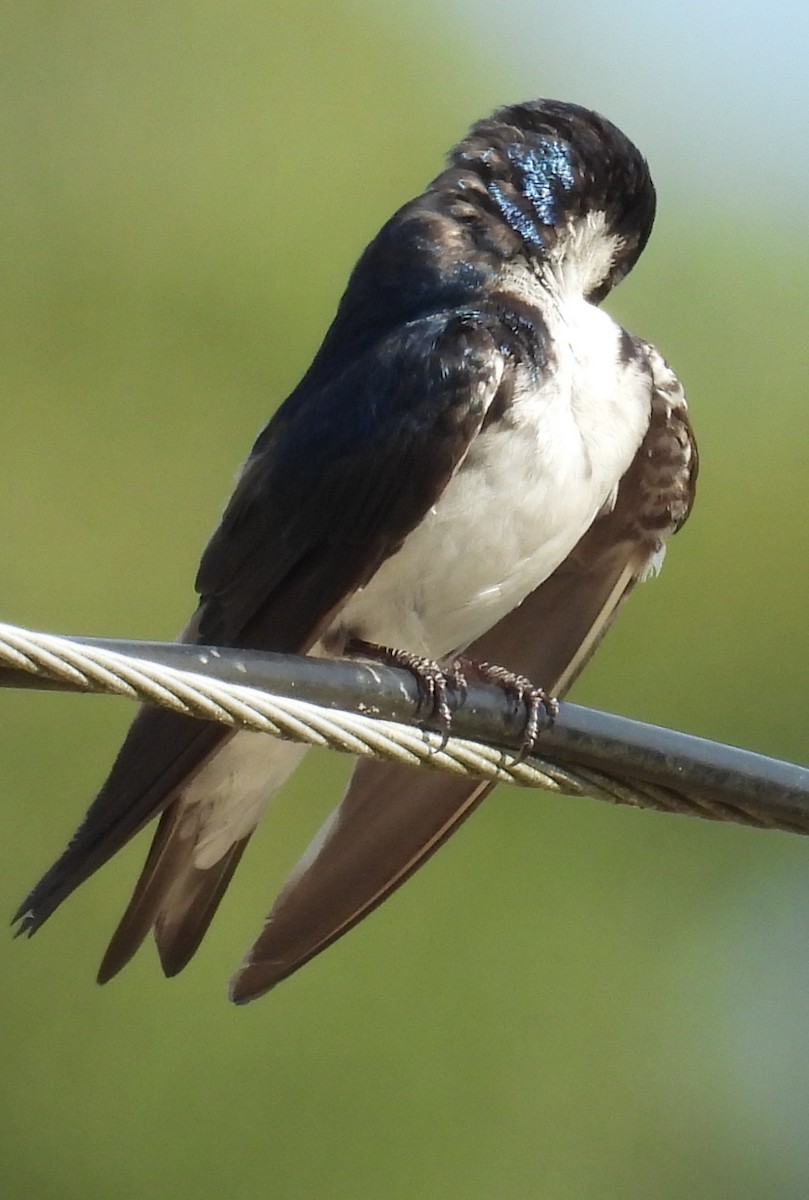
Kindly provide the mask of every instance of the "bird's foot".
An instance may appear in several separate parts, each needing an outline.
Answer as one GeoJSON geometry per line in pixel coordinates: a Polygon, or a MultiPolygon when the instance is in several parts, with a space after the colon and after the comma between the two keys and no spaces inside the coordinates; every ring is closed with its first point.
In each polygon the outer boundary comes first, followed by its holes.
{"type": "Polygon", "coordinates": [[[519,751],[520,760],[535,750],[541,728],[553,724],[559,712],[559,701],[531,682],[527,677],[495,664],[467,659],[463,656],[455,660],[453,666],[454,676],[463,679],[465,689],[467,677],[473,677],[481,682],[496,684],[517,705],[525,706],[526,720],[519,751]]]}
{"type": "Polygon", "coordinates": [[[519,760],[534,751],[541,730],[554,722],[559,712],[558,701],[524,676],[492,663],[478,661],[462,656],[456,657],[449,666],[443,666],[435,660],[406,651],[381,646],[354,638],[346,647],[346,653],[354,654],[409,671],[416,679],[419,695],[418,712],[434,725],[442,736],[442,748],[446,743],[451,728],[453,708],[465,702],[469,678],[498,686],[515,705],[524,707],[526,718],[519,750],[519,760]],[[451,695],[455,702],[450,704],[451,695]]]}
{"type": "Polygon", "coordinates": [[[458,691],[463,697],[466,687],[466,680],[461,670],[454,665],[448,669],[443,667],[435,660],[406,651],[381,646],[358,639],[353,639],[346,648],[347,653],[354,654],[409,671],[416,680],[419,696],[417,713],[431,722],[442,736],[442,748],[446,744],[452,723],[452,709],[449,698],[451,691],[458,691]]]}

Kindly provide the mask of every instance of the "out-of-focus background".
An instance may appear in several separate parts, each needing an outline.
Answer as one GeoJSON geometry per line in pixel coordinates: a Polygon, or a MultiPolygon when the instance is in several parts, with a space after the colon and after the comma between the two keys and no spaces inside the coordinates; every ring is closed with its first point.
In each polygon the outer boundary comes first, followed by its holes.
{"type": "MultiPolygon", "coordinates": [[[[636,595],[575,693],[578,700],[796,760],[807,761],[807,276],[809,264],[805,5],[422,0],[407,5],[239,0],[190,4],[4,3],[0,7],[0,319],[2,619],[55,632],[170,638],[190,612],[195,564],[255,433],[308,365],[358,252],[395,207],[423,187],[469,122],[505,102],[550,95],[600,108],[637,141],[649,158],[660,194],[657,229],[639,266],[608,306],[631,329],[657,343],[686,383],[704,460],[698,507],[659,579],[636,595]]],[[[339,793],[347,764],[313,755],[257,836],[200,954],[183,976],[165,982],[149,946],[112,986],[97,989],[93,973],[147,848],[146,836],[87,884],[30,944],[0,936],[0,1184],[17,1200],[163,1197],[398,1198],[665,1200],[794,1200],[809,1192],[809,841],[501,789],[427,867],[360,929],[253,1007],[233,1009],[223,989],[284,874],[339,793]]],[[[73,832],[133,710],[124,700],[0,692],[0,910],[9,914],[73,832]]]]}

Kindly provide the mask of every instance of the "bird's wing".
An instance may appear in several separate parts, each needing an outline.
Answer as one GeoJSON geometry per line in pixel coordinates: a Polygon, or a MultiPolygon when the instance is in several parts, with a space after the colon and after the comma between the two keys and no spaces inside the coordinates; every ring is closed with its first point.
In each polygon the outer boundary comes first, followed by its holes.
{"type": "MultiPolygon", "coordinates": [[[[440,495],[477,434],[498,391],[509,386],[510,367],[496,320],[476,314],[450,311],[423,317],[324,374],[327,384],[298,388],[259,438],[221,521],[203,556],[197,581],[202,601],[184,638],[202,643],[303,652],[310,648],[341,604],[395,550],[440,495]]],[[[16,914],[20,932],[33,933],[62,901],[172,800],[231,735],[225,727],[161,709],[142,709],[137,715],[108,777],[67,849],[27,897],[16,914]]],[[[158,865],[166,888],[172,876],[167,866],[179,853],[168,839],[173,817],[166,816],[139,886],[144,894],[157,895],[152,878],[158,865]]],[[[196,887],[198,911],[222,891],[239,852],[235,851],[196,887]]]]}
{"type": "MultiPolygon", "coordinates": [[[[561,566],[523,603],[468,650],[470,657],[499,663],[525,674],[558,695],[564,693],[587,661],[637,581],[642,578],[668,538],[686,520],[693,498],[698,460],[680,386],[655,350],[649,348],[653,370],[652,417],[645,439],[619,487],[614,507],[596,520],[561,566]]],[[[310,847],[275,902],[265,926],[231,984],[232,999],[243,1003],[264,993],[358,923],[425,862],[474,809],[493,786],[487,783],[365,759],[357,765],[345,798],[310,847]]]]}

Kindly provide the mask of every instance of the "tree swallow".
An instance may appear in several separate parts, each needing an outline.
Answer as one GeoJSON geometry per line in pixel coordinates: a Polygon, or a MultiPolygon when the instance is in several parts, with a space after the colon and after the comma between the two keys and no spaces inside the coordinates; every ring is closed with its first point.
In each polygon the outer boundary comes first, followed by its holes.
{"type": "MultiPolygon", "coordinates": [[[[359,259],[324,341],[303,379],[260,434],[198,569],[199,607],[181,638],[186,642],[335,656],[367,643],[427,658],[450,669],[457,655],[497,662],[560,695],[571,685],[632,587],[659,564],[666,539],[687,519],[698,461],[680,384],[655,348],[624,330],[597,305],[635,264],[651,232],[656,199],[647,164],[633,144],[604,117],[573,104],[544,100],[504,108],[472,127],[433,182],[389,220],[359,259]]],[[[155,816],[161,817],[143,872],[102,962],[99,981],[113,977],[152,929],[164,971],[173,976],[193,957],[267,802],[304,756],[303,746],[146,707],[137,715],[104,785],[70,845],[18,909],[19,932],[34,933],[70,893],[155,816]]],[[[481,800],[489,784],[365,761],[357,767],[345,797],[288,880],[230,989],[237,1003],[262,994],[354,925],[425,861],[481,800]]]]}

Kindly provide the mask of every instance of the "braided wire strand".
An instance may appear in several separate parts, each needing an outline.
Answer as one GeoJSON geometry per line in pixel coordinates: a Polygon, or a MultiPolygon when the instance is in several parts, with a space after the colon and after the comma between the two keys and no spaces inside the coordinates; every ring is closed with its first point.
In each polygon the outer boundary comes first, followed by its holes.
{"type": "MultiPolygon", "coordinates": [[[[194,649],[173,644],[90,643],[0,623],[0,685],[21,686],[20,679],[39,687],[55,686],[86,692],[118,694],[203,719],[349,753],[570,796],[587,796],[612,803],[803,833],[809,832],[809,770],[712,743],[706,743],[664,730],[629,722],[654,740],[657,757],[663,760],[663,772],[644,776],[643,760],[631,757],[628,742],[618,739],[618,752],[588,760],[586,747],[548,758],[534,754],[527,757],[487,740],[477,740],[477,721],[467,726],[470,736],[437,733],[406,722],[414,709],[408,708],[402,721],[385,717],[376,697],[369,695],[373,675],[360,681],[361,699],[351,711],[343,690],[328,704],[206,674],[229,652],[200,647],[190,670],[157,660],[160,654],[177,659],[176,651],[194,649]]],[[[339,664],[290,656],[295,691],[302,671],[316,661],[326,669],[339,664]]],[[[236,662],[235,674],[247,674],[251,658],[247,652],[236,662]]],[[[615,718],[580,708],[579,713],[615,722],[615,718]]]]}
{"type": "Polygon", "coordinates": [[[588,789],[571,771],[534,758],[520,761],[517,754],[466,739],[443,735],[396,722],[322,707],[307,700],[275,696],[246,685],[227,683],[145,659],[138,660],[104,649],[83,645],[55,635],[38,633],[0,622],[0,664],[30,673],[60,680],[78,691],[121,695],[197,717],[362,756],[379,757],[414,766],[426,766],[456,774],[577,795],[588,789]]]}

